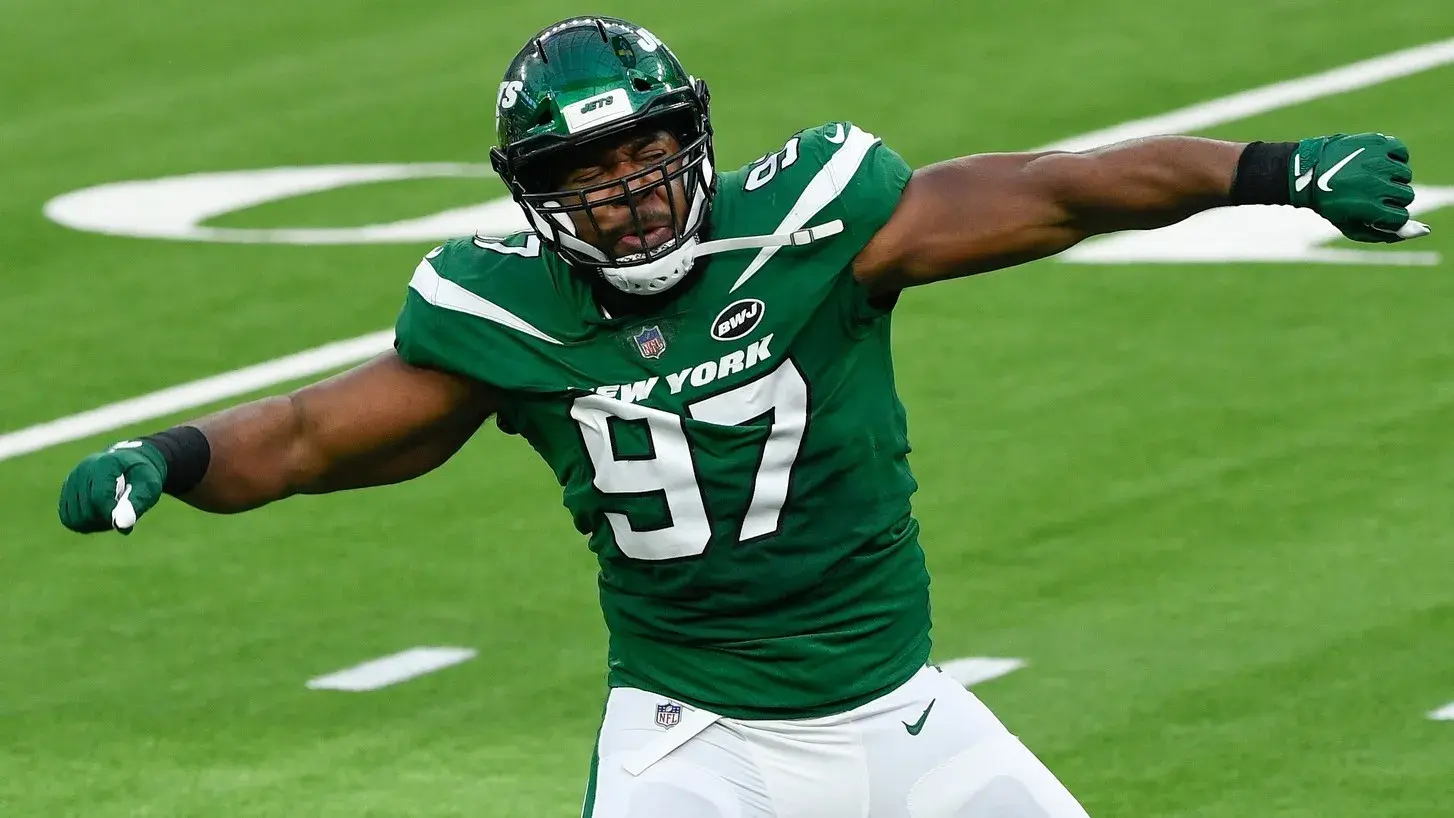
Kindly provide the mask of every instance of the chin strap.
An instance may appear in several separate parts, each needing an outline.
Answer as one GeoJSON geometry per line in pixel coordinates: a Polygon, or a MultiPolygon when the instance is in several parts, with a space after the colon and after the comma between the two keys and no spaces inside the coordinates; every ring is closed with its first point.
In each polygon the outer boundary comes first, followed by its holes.
{"type": "Polygon", "coordinates": [[[604,268],[600,273],[610,284],[627,293],[642,294],[661,292],[677,284],[687,273],[696,259],[711,254],[746,249],[755,249],[779,246],[801,246],[842,233],[844,226],[842,220],[834,220],[824,224],[789,232],[697,242],[694,236],[683,246],[673,250],[661,258],[643,265],[618,269],[604,268]]]}
{"type": "Polygon", "coordinates": [[[801,246],[842,233],[844,226],[842,220],[834,220],[823,224],[790,232],[722,239],[699,243],[693,249],[693,258],[712,254],[744,249],[756,249],[777,246],[801,246]]]}

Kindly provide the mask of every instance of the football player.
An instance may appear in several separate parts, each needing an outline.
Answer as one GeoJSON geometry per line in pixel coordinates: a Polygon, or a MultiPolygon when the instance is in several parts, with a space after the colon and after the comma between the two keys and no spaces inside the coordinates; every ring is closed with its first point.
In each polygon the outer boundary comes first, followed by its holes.
{"type": "Polygon", "coordinates": [[[975,154],[913,169],[876,136],[846,120],[804,129],[739,170],[717,169],[707,87],[645,28],[617,18],[566,19],[528,39],[498,84],[493,164],[533,229],[510,236],[456,238],[426,254],[409,280],[392,352],[291,394],[255,401],[87,456],[63,483],[60,520],[74,532],[128,531],[165,493],[206,512],[238,512],[290,497],[407,481],[440,466],[489,418],[528,441],[556,475],[575,523],[598,558],[600,599],[610,636],[607,701],[582,810],[595,818],[1069,818],[1086,814],[1075,798],[977,698],[930,664],[929,580],[914,515],[904,408],[895,391],[889,340],[895,298],[904,289],[1002,268],[1055,254],[1096,233],[1163,227],[1215,206],[1266,204],[1310,208],[1359,242],[1396,242],[1417,234],[1407,147],[1376,132],[1251,144],[1181,136],[1140,139],[1085,152],[975,154]]]}

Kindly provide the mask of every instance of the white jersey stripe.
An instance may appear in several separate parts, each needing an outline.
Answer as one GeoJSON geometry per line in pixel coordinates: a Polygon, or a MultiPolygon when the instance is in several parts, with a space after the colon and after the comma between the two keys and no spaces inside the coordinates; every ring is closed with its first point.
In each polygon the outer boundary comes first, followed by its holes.
{"type": "MultiPolygon", "coordinates": [[[[865,159],[870,149],[879,142],[879,138],[853,125],[841,146],[810,181],[793,207],[773,232],[777,234],[794,232],[804,227],[807,222],[837,198],[851,180],[865,159]]],[[[770,246],[762,249],[737,280],[729,292],[734,292],[759,271],[779,250],[780,246],[770,246]]]]}
{"type": "Polygon", "coordinates": [[[502,325],[552,344],[559,345],[563,343],[552,337],[500,306],[439,275],[427,257],[417,266],[408,286],[413,289],[430,304],[440,308],[471,315],[502,325]]]}

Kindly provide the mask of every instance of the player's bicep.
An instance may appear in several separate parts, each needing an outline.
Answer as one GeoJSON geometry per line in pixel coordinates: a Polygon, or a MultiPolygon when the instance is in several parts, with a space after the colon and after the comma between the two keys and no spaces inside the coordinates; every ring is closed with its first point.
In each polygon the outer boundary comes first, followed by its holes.
{"type": "Polygon", "coordinates": [[[391,351],[343,373],[287,394],[252,401],[203,417],[192,423],[205,434],[210,448],[204,479],[180,499],[201,509],[222,513],[245,511],[299,493],[326,491],[398,481],[442,462],[490,413],[491,399],[481,388],[459,377],[409,366],[391,351]]]}
{"type": "Polygon", "coordinates": [[[316,492],[395,482],[423,474],[443,463],[470,437],[493,412],[495,400],[486,387],[461,375],[408,364],[391,350],[358,367],[295,392],[290,398],[298,418],[300,455],[307,463],[304,472],[312,476],[300,490],[316,492]]]}
{"type": "Polygon", "coordinates": [[[1034,162],[1044,154],[980,154],[946,161],[914,171],[892,215],[854,260],[853,274],[873,291],[889,292],[918,284],[994,270],[1058,253],[1085,237],[1047,175],[1039,172],[1034,162]]]}

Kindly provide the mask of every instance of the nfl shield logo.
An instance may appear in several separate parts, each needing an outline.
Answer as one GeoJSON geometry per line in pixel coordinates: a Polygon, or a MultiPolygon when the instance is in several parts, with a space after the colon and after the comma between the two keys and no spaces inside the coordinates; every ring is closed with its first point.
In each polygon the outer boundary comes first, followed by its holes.
{"type": "Polygon", "coordinates": [[[666,345],[665,339],[658,326],[643,327],[639,332],[631,337],[641,354],[647,358],[655,359],[660,357],[664,352],[666,345]]]}
{"type": "Polygon", "coordinates": [[[658,725],[668,729],[676,725],[680,722],[682,709],[681,705],[673,703],[657,705],[656,716],[656,722],[658,725]]]}

